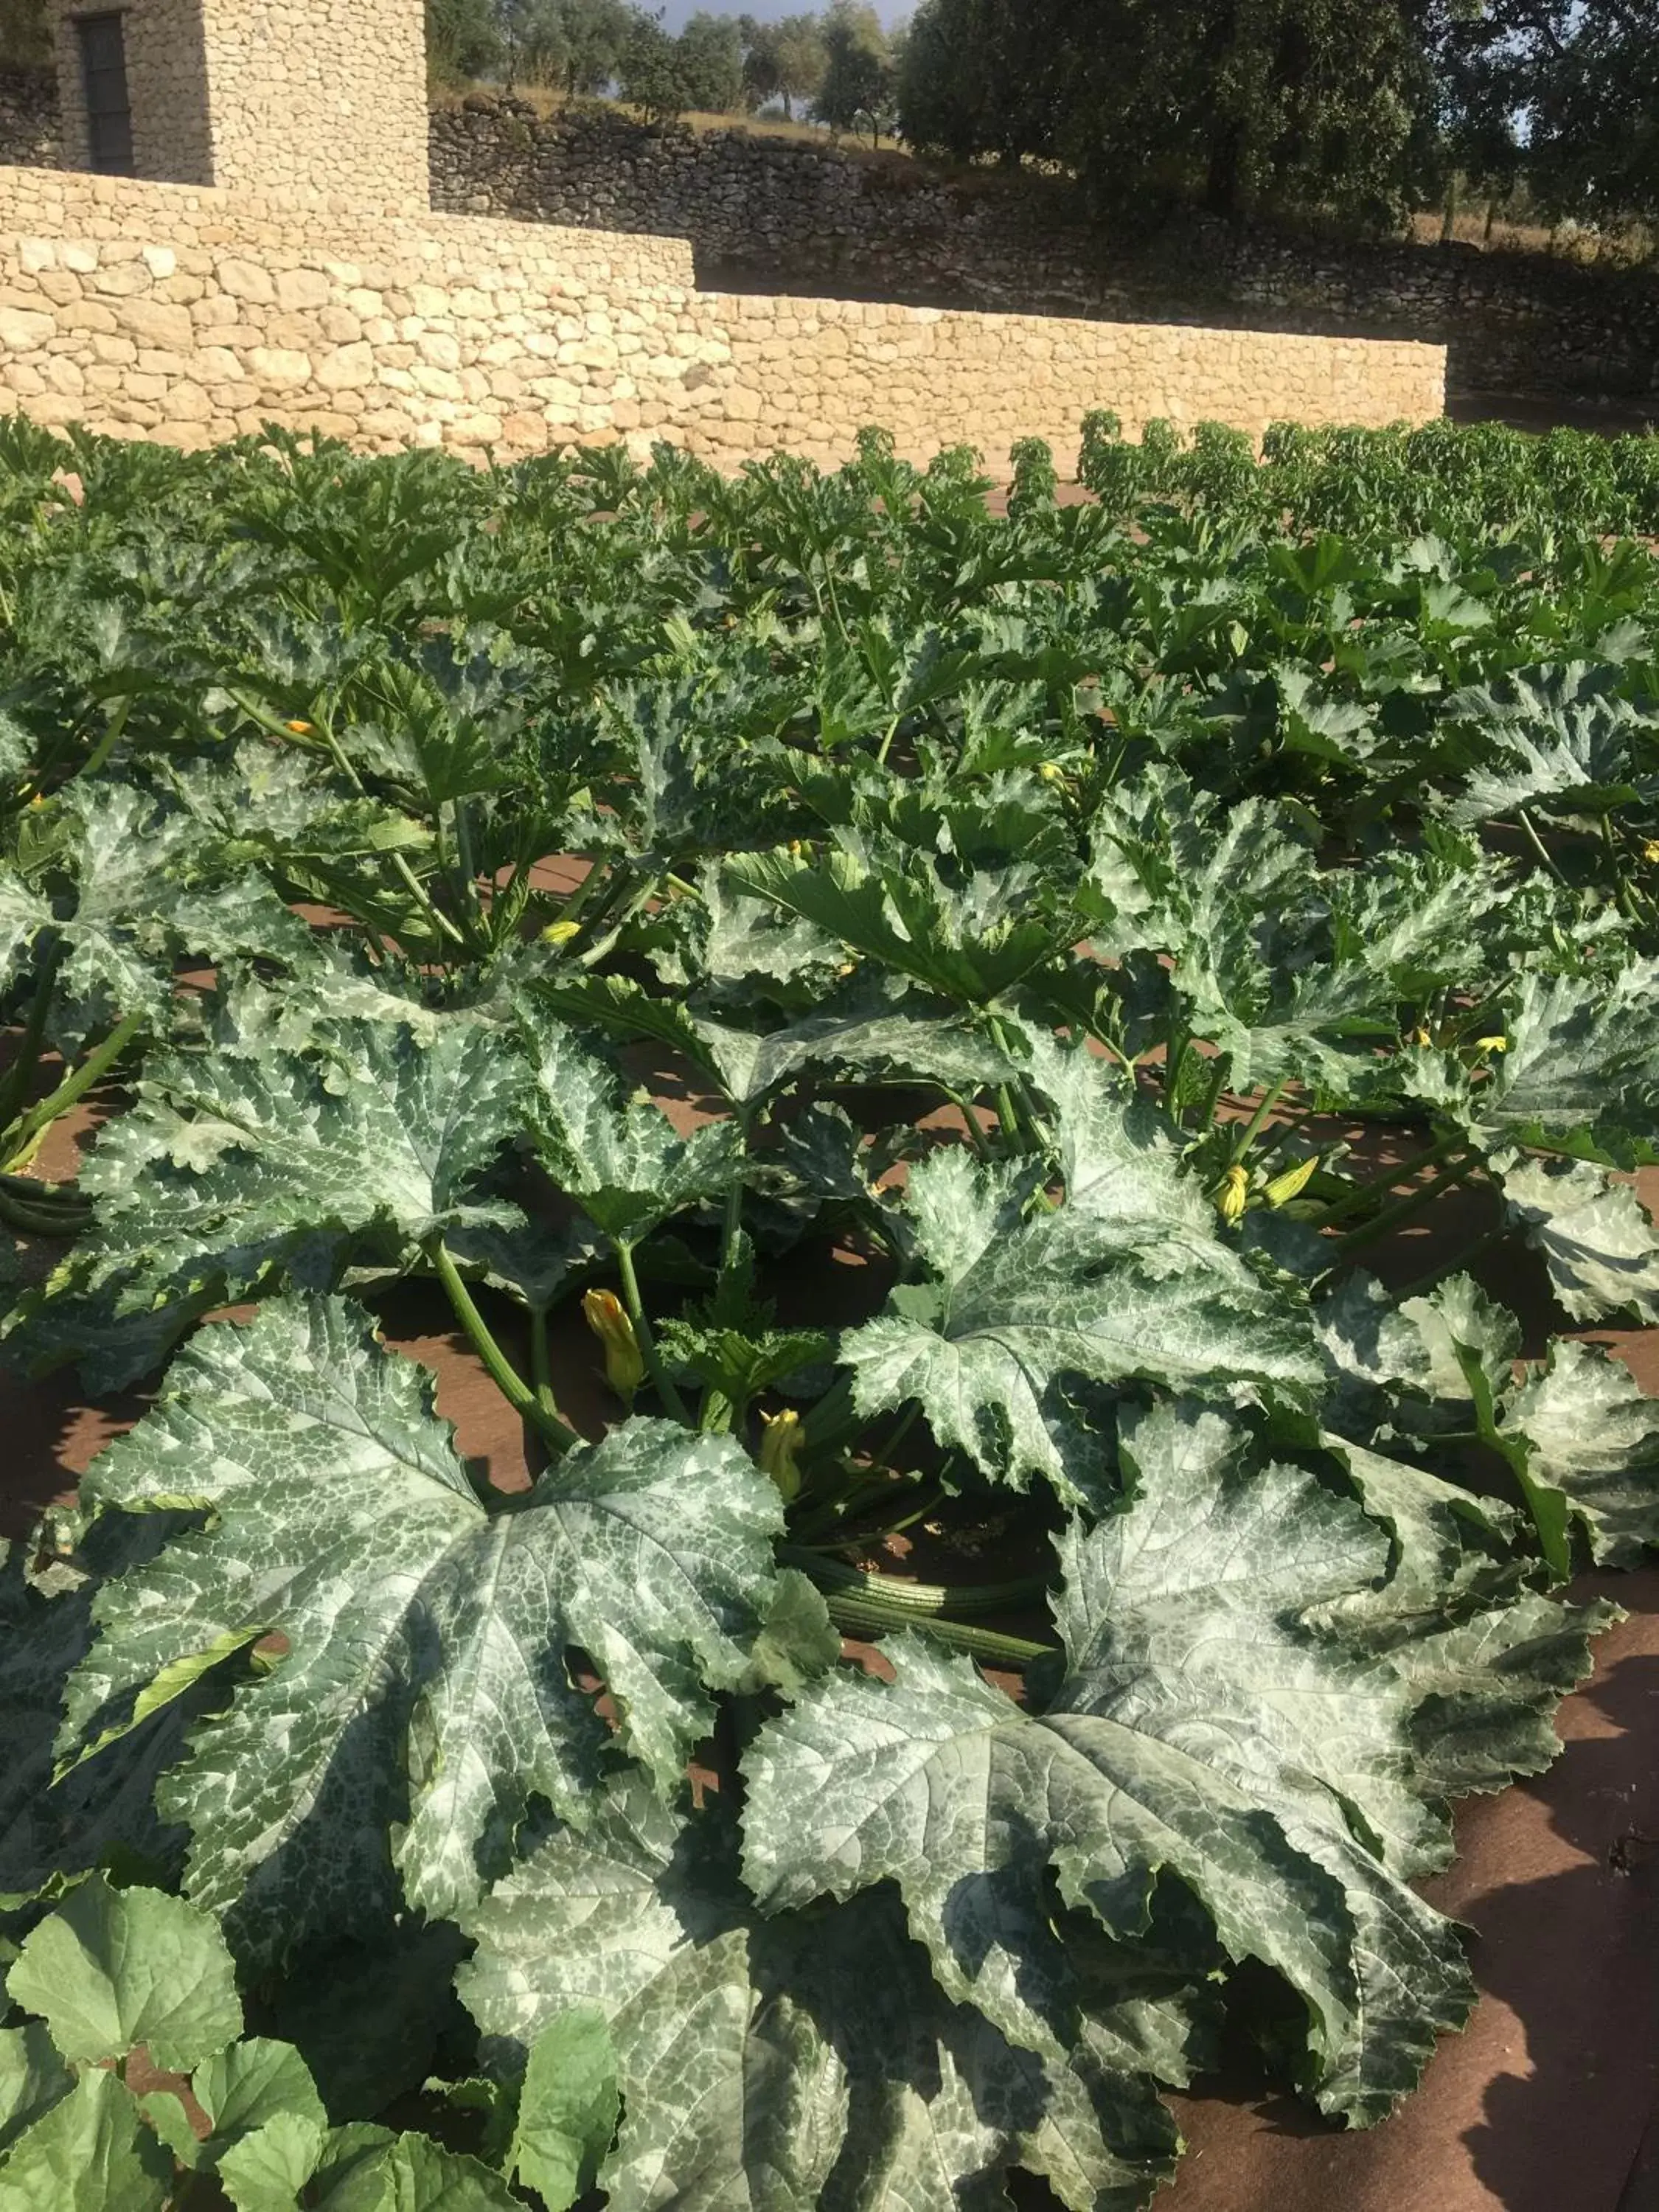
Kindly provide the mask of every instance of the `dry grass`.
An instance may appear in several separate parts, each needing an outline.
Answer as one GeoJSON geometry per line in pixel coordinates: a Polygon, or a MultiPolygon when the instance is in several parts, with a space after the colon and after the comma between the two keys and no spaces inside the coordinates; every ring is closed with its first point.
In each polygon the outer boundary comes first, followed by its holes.
{"type": "MultiPolygon", "coordinates": [[[[1582,266],[1631,267],[1650,262],[1659,246],[1659,239],[1645,226],[1636,222],[1614,232],[1594,233],[1564,228],[1553,231],[1544,223],[1498,218],[1488,237],[1484,210],[1473,208],[1455,217],[1450,235],[1457,242],[1481,246],[1491,251],[1553,254],[1582,266]]],[[[1415,242],[1428,245],[1440,242],[1444,235],[1443,217],[1425,211],[1413,217],[1410,234],[1415,242]]]]}
{"type": "MultiPolygon", "coordinates": [[[[699,136],[725,131],[821,148],[834,146],[848,156],[878,165],[900,165],[909,170],[916,166],[909,149],[889,139],[876,149],[865,139],[835,131],[811,122],[736,112],[691,111],[677,118],[680,124],[699,136]]],[[[515,87],[511,97],[527,105],[544,119],[565,112],[602,106],[637,123],[647,120],[642,111],[625,102],[580,96],[574,99],[557,88],[533,83],[515,87]]],[[[493,98],[504,96],[501,85],[481,82],[431,84],[428,95],[434,107],[455,108],[474,94],[493,98]]]]}

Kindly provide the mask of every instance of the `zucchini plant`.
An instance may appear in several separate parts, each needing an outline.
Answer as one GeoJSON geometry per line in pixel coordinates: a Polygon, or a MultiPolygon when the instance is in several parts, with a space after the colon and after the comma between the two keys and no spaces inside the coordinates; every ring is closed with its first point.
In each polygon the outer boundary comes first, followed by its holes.
{"type": "Polygon", "coordinates": [[[1387,2114],[1474,1998],[1463,1937],[1413,1886],[1449,1858],[1450,1802],[1541,1770],[1609,1607],[1568,1585],[1659,1542],[1659,1413],[1575,1326],[1659,1319],[1659,1241],[1632,1177],[1659,1161],[1654,560],[1606,538],[1636,510],[1546,520],[1528,482],[1640,493],[1639,468],[1466,434],[1122,442],[1103,419],[1085,434],[1094,505],[1059,505],[1052,457],[1028,445],[1006,518],[964,453],[910,470],[878,433],[833,477],[781,458],[728,483],[678,455],[580,454],[477,476],[430,454],[373,461],[281,433],[188,459],[10,429],[0,453],[13,537],[0,556],[0,951],[14,1053],[0,1085],[0,1207],[15,1246],[0,1349],[19,1373],[144,1396],[66,1504],[13,1546],[0,1586],[0,1883],[14,1961],[0,2207],[61,2172],[88,2206],[185,2203],[213,2176],[239,2209],[603,2201],[619,2211],[997,2205],[1019,2171],[1076,2211],[1147,2203],[1180,2148],[1161,2094],[1205,2070],[1231,2022],[1322,2112],[1360,2126],[1387,2114]],[[411,1298],[518,1427],[518,1487],[468,1462],[404,1334],[411,1298]],[[1490,1288],[1521,1270],[1563,1333],[1528,1336],[1490,1288]],[[191,2081],[142,2089],[131,2055],[191,2081]]]}

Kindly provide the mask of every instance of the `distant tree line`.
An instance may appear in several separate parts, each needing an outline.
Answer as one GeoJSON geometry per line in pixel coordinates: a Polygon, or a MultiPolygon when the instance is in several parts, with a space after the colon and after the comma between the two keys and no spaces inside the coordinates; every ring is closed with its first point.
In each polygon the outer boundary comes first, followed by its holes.
{"type": "MultiPolygon", "coordinates": [[[[1611,226],[1635,219],[1659,228],[1659,0],[919,0],[905,28],[890,33],[866,0],[843,0],[765,23],[748,14],[698,11],[676,36],[634,0],[426,0],[431,67],[440,79],[551,87],[570,96],[616,94],[655,118],[698,110],[729,114],[769,107],[962,161],[1042,162],[1073,174],[1103,214],[1196,204],[1222,216],[1328,214],[1361,228],[1391,228],[1409,211],[1482,199],[1491,207],[1518,197],[1544,221],[1611,226]]],[[[46,54],[43,0],[0,0],[0,58],[34,62],[46,54]]]]}
{"type": "Polygon", "coordinates": [[[677,39],[627,0],[431,0],[435,50],[463,27],[471,71],[563,84],[569,92],[613,89],[653,115],[699,107],[728,112],[772,103],[842,129],[896,133],[919,150],[963,161],[1043,161],[1074,173],[1102,211],[1194,203],[1224,216],[1322,212],[1364,228],[1391,228],[1408,211],[1480,195],[1493,204],[1518,192],[1545,221],[1659,221],[1659,0],[921,0],[903,32],[889,33],[871,7],[848,0],[773,23],[713,12],[695,15],[677,39]]]}
{"type": "Polygon", "coordinates": [[[737,112],[776,104],[787,118],[805,114],[845,130],[890,128],[895,114],[896,50],[871,6],[837,0],[823,14],[802,13],[764,22],[749,15],[698,11],[676,36],[665,29],[658,15],[626,0],[427,0],[429,53],[435,76],[451,81],[489,78],[510,88],[535,84],[554,87],[572,96],[613,93],[654,117],[696,111],[737,112]]]}
{"type": "Polygon", "coordinates": [[[1101,206],[1188,200],[1230,217],[1260,210],[1328,210],[1365,224],[1388,226],[1413,207],[1442,204],[1456,187],[1504,195],[1519,186],[1545,217],[1601,222],[1659,216],[1659,0],[921,0],[903,46],[896,100],[901,132],[915,147],[960,159],[1048,160],[1075,172],[1101,206]]]}

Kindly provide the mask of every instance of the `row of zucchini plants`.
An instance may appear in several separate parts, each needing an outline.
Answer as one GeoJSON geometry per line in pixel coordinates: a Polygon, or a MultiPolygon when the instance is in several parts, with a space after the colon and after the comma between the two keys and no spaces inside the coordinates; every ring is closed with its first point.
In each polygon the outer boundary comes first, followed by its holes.
{"type": "Polygon", "coordinates": [[[666,448],[474,471],[428,453],[373,460],[279,432],[203,456],[0,427],[0,964],[12,1050],[0,1082],[0,1208],[12,1246],[0,1345],[14,1389],[78,1387],[137,1416],[8,1558],[0,1591],[0,1864],[12,2023],[0,2032],[0,2203],[161,2208],[216,2184],[240,2212],[596,2203],[781,2212],[998,2205],[1018,2169],[1074,2210],[1144,2205],[1179,2152],[1163,2091],[1205,2069],[1231,2023],[1324,2113],[1358,2125],[1383,2118],[1473,1999],[1465,1938],[1413,1886],[1449,1856],[1451,1801],[1540,1770],[1609,1606],[1565,1586],[1659,1541],[1659,1412],[1583,1329],[1659,1319],[1659,1243],[1631,1173],[1659,1161],[1659,572],[1596,489],[1651,458],[1462,434],[1129,447],[1094,417],[1079,464],[1097,499],[1060,503],[1052,456],[1028,445],[1006,516],[967,453],[911,469],[877,432],[832,476],[782,457],[728,480],[666,448]],[[381,1334],[412,1282],[522,1428],[526,1486],[488,1480],[434,1411],[434,1376],[381,1334]],[[1563,1334],[1527,1329],[1481,1283],[1520,1279],[1563,1334]],[[40,1146],[93,1109],[74,1174],[43,1176],[40,1146]],[[1583,511],[1541,513],[1552,469],[1583,511]]]}

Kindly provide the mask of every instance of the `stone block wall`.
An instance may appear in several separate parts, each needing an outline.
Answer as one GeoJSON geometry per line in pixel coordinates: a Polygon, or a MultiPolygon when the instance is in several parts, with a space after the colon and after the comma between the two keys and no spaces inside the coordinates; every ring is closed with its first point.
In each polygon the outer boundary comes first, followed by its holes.
{"type": "MultiPolygon", "coordinates": [[[[1172,234],[1119,238],[1084,219],[1063,179],[978,172],[963,180],[894,155],[878,161],[824,141],[799,142],[745,131],[648,128],[603,105],[578,106],[544,118],[526,102],[476,95],[430,114],[431,203],[441,211],[690,238],[706,285],[1028,313],[1417,339],[1448,348],[1448,383],[1460,393],[1506,393],[1547,403],[1582,398],[1659,410],[1659,271],[1590,269],[1548,255],[1321,239],[1190,219],[1172,234]]],[[[418,91],[407,49],[382,76],[397,84],[400,151],[392,176],[380,151],[368,156],[354,128],[289,128],[286,108],[273,108],[283,139],[273,151],[295,184],[326,191],[337,176],[378,203],[409,204],[420,162],[407,155],[418,91]]],[[[60,142],[56,86],[21,75],[0,82],[0,162],[57,164],[60,142]]],[[[145,174],[185,176],[188,131],[148,155],[145,174]]],[[[370,38],[390,0],[363,0],[362,17],[370,38]]],[[[211,146],[191,168],[188,181],[206,177],[211,146]]],[[[136,11],[179,0],[129,0],[136,11]]]]}
{"type": "Polygon", "coordinates": [[[684,240],[468,218],[415,217],[316,196],[278,198],[42,170],[0,169],[0,409],[192,447],[278,421],[388,450],[413,441],[517,457],[581,440],[665,438],[732,464],[785,447],[830,463],[847,458],[863,424],[884,423],[913,458],[969,441],[1001,469],[1015,438],[1042,434],[1068,456],[1087,409],[1112,406],[1132,431],[1149,416],[1224,420],[1257,434],[1273,418],[1374,425],[1441,412],[1444,362],[1440,349],[1409,343],[942,312],[874,303],[700,293],[684,240]]]}
{"type": "Polygon", "coordinates": [[[544,118],[526,102],[476,95],[432,113],[430,163],[433,205],[453,211],[688,236],[705,281],[736,289],[842,294],[957,307],[1409,337],[1448,346],[1449,382],[1461,391],[1659,402],[1659,270],[1595,270],[1545,254],[1317,238],[1191,217],[1154,236],[1120,235],[1087,216],[1065,179],[979,171],[957,178],[915,161],[746,132],[646,126],[605,106],[579,106],[544,118]]]}
{"type": "MultiPolygon", "coordinates": [[[[428,204],[428,115],[423,16],[416,0],[124,0],[121,9],[134,130],[134,173],[147,179],[258,191],[324,191],[416,210],[428,204]]],[[[90,11],[88,0],[52,0],[63,105],[63,158],[71,169],[88,167],[87,127],[75,17],[90,11]]]]}
{"type": "Polygon", "coordinates": [[[422,210],[428,204],[428,112],[424,17],[419,0],[199,0],[209,46],[215,151],[213,183],[226,189],[316,191],[422,210]]]}
{"type": "MultiPolygon", "coordinates": [[[[127,78],[132,110],[134,172],[140,178],[206,184],[214,179],[214,150],[209,119],[207,62],[200,0],[129,0],[121,12],[127,78]]],[[[97,11],[76,0],[52,0],[53,32],[61,98],[63,157],[67,167],[84,170],[91,160],[76,17],[97,11]]]]}
{"type": "Polygon", "coordinates": [[[0,68],[0,162],[51,167],[59,167],[64,160],[60,107],[55,76],[48,69],[0,68]]]}

